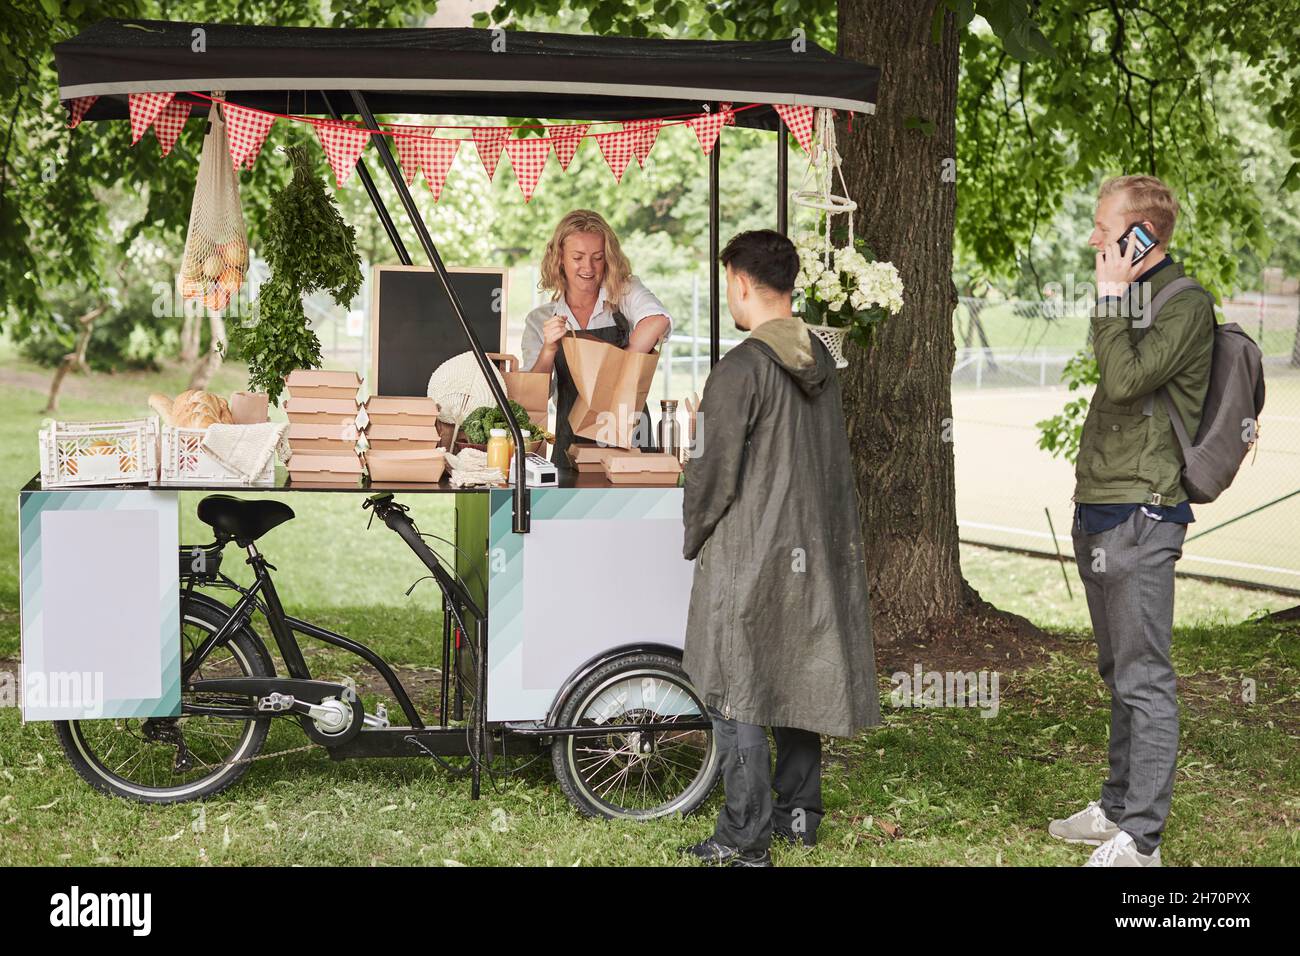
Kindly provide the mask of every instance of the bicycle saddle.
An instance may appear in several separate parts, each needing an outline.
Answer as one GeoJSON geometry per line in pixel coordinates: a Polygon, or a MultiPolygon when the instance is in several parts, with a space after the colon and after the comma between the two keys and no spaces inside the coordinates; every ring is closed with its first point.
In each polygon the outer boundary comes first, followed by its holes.
{"type": "Polygon", "coordinates": [[[273,500],[245,500],[226,495],[208,495],[200,501],[197,510],[199,519],[210,526],[219,539],[233,539],[241,547],[245,547],[274,528],[294,517],[294,513],[290,507],[282,502],[273,500]]]}

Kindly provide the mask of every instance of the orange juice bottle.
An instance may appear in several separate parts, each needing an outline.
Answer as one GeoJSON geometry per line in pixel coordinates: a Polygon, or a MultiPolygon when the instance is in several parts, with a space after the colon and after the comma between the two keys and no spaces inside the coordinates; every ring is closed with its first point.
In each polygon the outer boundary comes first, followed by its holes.
{"type": "Polygon", "coordinates": [[[489,440],[487,444],[487,467],[499,469],[504,479],[509,475],[509,471],[511,455],[511,442],[504,428],[492,428],[489,433],[489,440]]]}

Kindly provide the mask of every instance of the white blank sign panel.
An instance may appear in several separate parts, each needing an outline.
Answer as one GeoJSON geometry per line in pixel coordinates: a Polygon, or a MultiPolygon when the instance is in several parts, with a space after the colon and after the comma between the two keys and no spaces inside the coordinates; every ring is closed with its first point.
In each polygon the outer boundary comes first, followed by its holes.
{"type": "Polygon", "coordinates": [[[32,494],[23,498],[24,536],[40,535],[34,547],[23,541],[23,626],[24,718],[38,720],[165,716],[177,713],[179,701],[179,658],[177,512],[175,494],[147,492],[80,491],[70,494],[32,494]]]}

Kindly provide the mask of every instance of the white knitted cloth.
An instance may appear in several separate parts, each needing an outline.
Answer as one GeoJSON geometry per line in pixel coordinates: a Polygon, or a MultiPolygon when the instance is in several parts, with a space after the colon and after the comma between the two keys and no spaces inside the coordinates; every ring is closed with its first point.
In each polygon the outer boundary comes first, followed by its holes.
{"type": "Polygon", "coordinates": [[[267,422],[258,424],[213,424],[205,430],[202,445],[206,452],[228,469],[251,481],[259,477],[272,455],[278,453],[280,460],[287,460],[290,452],[285,436],[288,426],[287,422],[274,423],[267,422]]]}
{"type": "Polygon", "coordinates": [[[464,487],[482,485],[495,485],[503,483],[505,479],[501,470],[496,468],[488,468],[486,464],[487,458],[486,452],[471,448],[465,448],[456,455],[446,454],[446,460],[451,471],[448,481],[452,487],[464,487]]]}

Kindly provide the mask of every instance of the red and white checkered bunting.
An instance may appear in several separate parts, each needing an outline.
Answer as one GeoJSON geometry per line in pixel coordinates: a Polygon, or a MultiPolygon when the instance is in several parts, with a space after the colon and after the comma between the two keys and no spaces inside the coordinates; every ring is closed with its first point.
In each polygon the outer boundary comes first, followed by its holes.
{"type": "Polygon", "coordinates": [[[69,112],[69,120],[67,125],[69,129],[76,128],[80,123],[90,108],[98,99],[98,95],[75,98],[67,102],[66,106],[69,112]]]}
{"type": "Polygon", "coordinates": [[[662,119],[629,120],[623,124],[623,129],[633,134],[633,151],[639,164],[643,169],[646,160],[657,138],[658,133],[663,123],[662,119]]]}
{"type": "Polygon", "coordinates": [[[423,168],[427,184],[433,195],[435,202],[439,201],[442,188],[449,170],[452,165],[461,142],[461,139],[433,139],[425,157],[423,168]]]}
{"type": "Polygon", "coordinates": [[[548,127],[547,136],[554,143],[554,150],[562,169],[566,171],[591,124],[574,124],[572,125],[558,125],[548,127]]]}
{"type": "Polygon", "coordinates": [[[635,142],[638,135],[636,131],[624,129],[623,130],[593,135],[601,153],[615,177],[616,182],[620,182],[628,163],[634,154],[635,142]]]}
{"type": "Polygon", "coordinates": [[[508,140],[505,147],[516,175],[517,181],[527,203],[530,199],[544,169],[553,144],[549,138],[531,136],[523,138],[513,137],[508,140]]]}
{"type": "Polygon", "coordinates": [[[191,103],[173,100],[162,110],[152,126],[161,148],[161,155],[165,157],[170,153],[191,112],[191,103]]]}
{"type": "Polygon", "coordinates": [[[726,113],[720,112],[702,114],[687,121],[694,131],[704,154],[707,155],[711,153],[716,143],[722,127],[726,120],[726,113]]]}
{"type": "Polygon", "coordinates": [[[128,95],[128,103],[133,146],[137,143],[154,121],[175,96],[174,91],[165,93],[132,93],[128,95]]]}
{"type": "Polygon", "coordinates": [[[507,140],[513,131],[508,127],[475,127],[472,131],[472,137],[476,145],[477,151],[489,179],[493,179],[498,165],[500,156],[507,140]]]}
{"type": "Polygon", "coordinates": [[[774,104],[774,108],[806,152],[810,150],[814,123],[814,108],[810,106],[802,106],[779,104],[774,104]]]}
{"type": "Polygon", "coordinates": [[[729,103],[722,103],[720,110],[725,116],[725,125],[732,126],[736,125],[733,104],[729,103]]]}
{"type": "MultiPolygon", "coordinates": [[[[408,185],[413,182],[417,173],[423,171],[426,182],[437,202],[447,174],[456,156],[461,140],[440,138],[420,133],[397,131],[393,137],[408,185]]],[[[427,133],[432,134],[434,128],[430,126],[427,133]]]]}
{"type": "Polygon", "coordinates": [[[228,102],[221,105],[221,115],[225,122],[230,154],[235,168],[251,168],[276,118],[273,114],[243,107],[228,102]]]}
{"type": "Polygon", "coordinates": [[[429,127],[427,136],[423,134],[401,129],[394,130],[392,139],[405,180],[409,187],[424,167],[424,157],[427,146],[431,141],[435,127],[429,127]]]}
{"type": "Polygon", "coordinates": [[[369,141],[371,134],[370,130],[349,122],[331,122],[315,122],[315,130],[336,178],[336,187],[340,188],[347,182],[355,168],[358,160],[369,141]]]}

